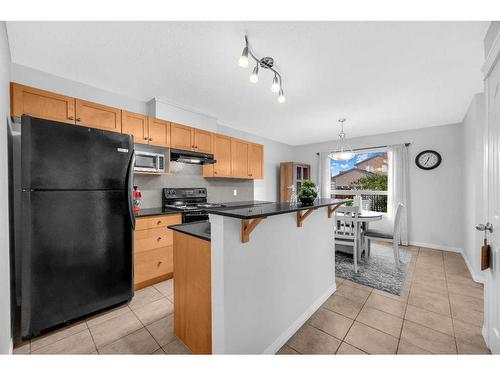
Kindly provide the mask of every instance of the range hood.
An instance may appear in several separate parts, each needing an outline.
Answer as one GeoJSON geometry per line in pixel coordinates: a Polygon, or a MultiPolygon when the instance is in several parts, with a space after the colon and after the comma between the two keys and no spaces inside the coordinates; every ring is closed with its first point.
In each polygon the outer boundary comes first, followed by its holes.
{"type": "Polygon", "coordinates": [[[212,164],[217,163],[212,154],[202,153],[196,152],[177,149],[171,149],[170,154],[170,160],[189,164],[212,164]]]}

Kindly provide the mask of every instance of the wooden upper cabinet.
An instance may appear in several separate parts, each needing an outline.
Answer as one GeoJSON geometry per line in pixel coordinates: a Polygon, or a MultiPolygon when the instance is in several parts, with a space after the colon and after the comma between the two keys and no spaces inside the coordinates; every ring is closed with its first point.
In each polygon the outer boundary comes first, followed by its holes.
{"type": "Polygon", "coordinates": [[[193,143],[194,149],[195,151],[204,153],[208,153],[212,154],[213,152],[213,147],[212,149],[213,141],[213,133],[206,131],[198,129],[194,129],[194,139],[193,143]]]}
{"type": "Polygon", "coordinates": [[[39,118],[67,123],[71,124],[75,124],[75,99],[71,97],[65,96],[50,92],[26,86],[11,82],[10,86],[11,94],[11,115],[14,116],[28,115],[39,118]]]}
{"type": "Polygon", "coordinates": [[[215,134],[214,137],[214,157],[216,162],[213,166],[213,176],[218,177],[231,177],[231,137],[223,136],[215,134]]]}
{"type": "Polygon", "coordinates": [[[263,179],[263,159],[264,161],[263,152],[263,145],[251,143],[249,143],[248,150],[248,169],[249,177],[253,179],[263,179]]]}
{"type": "Polygon", "coordinates": [[[140,114],[124,111],[122,111],[122,133],[131,134],[134,138],[134,143],[149,144],[149,139],[150,137],[148,129],[148,117],[140,114]]]}
{"type": "Polygon", "coordinates": [[[170,147],[170,122],[158,119],[152,117],[148,117],[149,139],[149,144],[152,145],[164,147],[170,147]]]}
{"type": "Polygon", "coordinates": [[[243,178],[249,178],[248,165],[248,157],[249,143],[233,138],[231,141],[231,159],[232,173],[232,177],[243,178]]]}
{"type": "Polygon", "coordinates": [[[86,101],[80,99],[76,99],[76,124],[89,127],[118,132],[121,132],[122,128],[121,114],[121,110],[103,105],[86,101]]]}
{"type": "Polygon", "coordinates": [[[194,142],[193,136],[194,130],[193,128],[175,123],[171,122],[171,147],[176,149],[193,150],[194,142]]]}

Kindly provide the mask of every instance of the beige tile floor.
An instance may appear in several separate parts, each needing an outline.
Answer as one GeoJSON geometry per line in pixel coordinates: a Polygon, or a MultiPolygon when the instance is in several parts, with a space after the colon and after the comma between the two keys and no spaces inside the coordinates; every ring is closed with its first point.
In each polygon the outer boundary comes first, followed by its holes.
{"type": "Polygon", "coordinates": [[[14,354],[189,354],[190,352],[175,336],[173,330],[173,280],[168,280],[135,292],[134,298],[129,303],[70,325],[17,345],[14,350],[14,354]]]}
{"type": "MultiPolygon", "coordinates": [[[[483,286],[473,281],[460,254],[422,248],[409,248],[414,254],[402,295],[397,296],[345,280],[337,278],[337,290],[294,336],[280,350],[278,354],[383,354],[489,354],[481,334],[483,315],[483,286]]],[[[169,280],[138,291],[130,303],[73,324],[16,346],[14,353],[19,354],[185,354],[190,352],[173,334],[173,281],[169,280]]]]}
{"type": "MultiPolygon", "coordinates": [[[[480,333],[483,322],[483,285],[473,281],[461,254],[424,248],[410,247],[406,249],[414,254],[401,297],[345,280],[337,277],[337,290],[280,350],[279,354],[490,354],[480,333]]],[[[385,246],[379,242],[376,246],[385,246]]]]}

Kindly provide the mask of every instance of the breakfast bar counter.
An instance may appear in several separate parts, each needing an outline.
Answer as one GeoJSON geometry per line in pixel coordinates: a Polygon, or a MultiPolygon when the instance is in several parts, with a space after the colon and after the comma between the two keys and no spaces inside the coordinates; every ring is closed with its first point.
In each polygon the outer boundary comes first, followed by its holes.
{"type": "Polygon", "coordinates": [[[233,354],[248,354],[275,353],[335,291],[335,254],[333,230],[333,211],[351,200],[317,199],[312,205],[304,206],[300,204],[293,206],[287,203],[273,203],[234,208],[228,207],[209,209],[209,223],[170,226],[174,232],[174,311],[175,333],[194,353],[233,354]]]}

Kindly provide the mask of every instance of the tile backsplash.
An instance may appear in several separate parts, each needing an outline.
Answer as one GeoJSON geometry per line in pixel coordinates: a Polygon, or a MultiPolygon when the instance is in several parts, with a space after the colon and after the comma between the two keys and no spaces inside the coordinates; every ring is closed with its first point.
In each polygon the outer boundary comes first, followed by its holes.
{"type": "Polygon", "coordinates": [[[134,175],[134,183],[142,193],[142,197],[141,208],[161,207],[162,203],[161,193],[163,188],[188,187],[198,188],[203,187],[207,188],[208,198],[208,202],[222,202],[245,201],[254,200],[254,180],[226,179],[204,178],[202,172],[202,166],[198,165],[176,163],[175,170],[173,175],[162,175],[158,176],[140,175],[138,174],[134,175]],[[237,196],[232,195],[235,188],[237,191],[237,196]]]}

